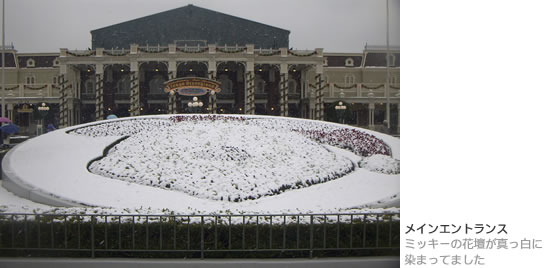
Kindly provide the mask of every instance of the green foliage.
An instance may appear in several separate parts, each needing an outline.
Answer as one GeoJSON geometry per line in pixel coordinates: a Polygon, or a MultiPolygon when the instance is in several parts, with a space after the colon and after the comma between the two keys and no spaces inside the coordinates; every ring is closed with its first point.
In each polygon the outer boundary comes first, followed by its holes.
{"type": "Polygon", "coordinates": [[[38,219],[13,221],[9,218],[0,218],[0,256],[83,257],[90,257],[93,253],[95,257],[185,258],[201,258],[201,248],[205,258],[277,258],[310,257],[310,250],[313,257],[364,256],[399,255],[399,221],[378,223],[355,220],[351,223],[347,222],[326,222],[316,220],[311,226],[309,216],[301,216],[299,225],[296,218],[287,217],[286,224],[269,224],[269,216],[256,224],[256,216],[245,217],[246,224],[242,224],[242,217],[234,216],[230,225],[228,217],[208,217],[203,224],[195,222],[189,223],[187,217],[135,217],[132,223],[132,217],[122,217],[108,216],[105,224],[105,216],[95,216],[93,222],[80,219],[76,217],[47,217],[43,216],[38,219]]]}

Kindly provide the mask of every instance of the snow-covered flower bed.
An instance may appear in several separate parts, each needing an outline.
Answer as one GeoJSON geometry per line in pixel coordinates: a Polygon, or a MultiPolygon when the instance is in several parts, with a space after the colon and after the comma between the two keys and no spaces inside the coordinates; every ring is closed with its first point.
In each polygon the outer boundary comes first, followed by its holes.
{"type": "MultiPolygon", "coordinates": [[[[286,190],[302,188],[339,178],[355,170],[358,162],[332,150],[330,146],[342,148],[368,158],[378,155],[391,159],[391,151],[388,145],[372,135],[358,130],[313,121],[255,117],[208,115],[181,115],[168,118],[151,118],[111,121],[75,129],[68,133],[93,137],[116,136],[126,136],[110,149],[104,157],[90,164],[89,169],[92,173],[119,180],[175,191],[180,191],[193,196],[212,200],[236,202],[280,194],[286,190]]],[[[389,174],[396,174],[394,167],[379,166],[369,170],[389,174]]]]}

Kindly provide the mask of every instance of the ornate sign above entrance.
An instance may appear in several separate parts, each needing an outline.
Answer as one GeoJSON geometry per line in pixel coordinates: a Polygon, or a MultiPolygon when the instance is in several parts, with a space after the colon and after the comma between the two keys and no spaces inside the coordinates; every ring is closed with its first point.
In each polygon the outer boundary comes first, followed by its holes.
{"type": "Polygon", "coordinates": [[[164,83],[165,87],[164,89],[165,93],[176,92],[181,95],[188,96],[199,96],[207,94],[209,91],[218,92],[221,90],[221,83],[217,81],[205,78],[193,77],[188,77],[186,78],[180,78],[169,80],[164,83]]]}

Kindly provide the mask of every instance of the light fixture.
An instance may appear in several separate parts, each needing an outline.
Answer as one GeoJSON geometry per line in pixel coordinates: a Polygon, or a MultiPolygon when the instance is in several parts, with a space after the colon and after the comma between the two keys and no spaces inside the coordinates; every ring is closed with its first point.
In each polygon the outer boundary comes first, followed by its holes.
{"type": "Polygon", "coordinates": [[[229,69],[225,68],[224,71],[227,72],[228,70],[229,69]]]}
{"type": "Polygon", "coordinates": [[[296,69],[293,69],[293,72],[296,72],[296,69]]]}
{"type": "Polygon", "coordinates": [[[191,72],[194,70],[192,68],[188,70],[191,72]]]}
{"type": "Polygon", "coordinates": [[[160,70],[157,68],[156,67],[155,72],[158,72],[160,70]]]}
{"type": "MultiPolygon", "coordinates": [[[[43,102],[38,108],[39,111],[43,111],[46,112],[50,110],[50,107],[49,107],[43,102]]],[[[32,104],[31,105],[32,107],[32,104]]]]}
{"type": "Polygon", "coordinates": [[[261,68],[259,68],[259,71],[262,72],[264,70],[261,68]]]}
{"type": "Polygon", "coordinates": [[[121,69],[121,72],[124,72],[124,69],[121,69]]]}

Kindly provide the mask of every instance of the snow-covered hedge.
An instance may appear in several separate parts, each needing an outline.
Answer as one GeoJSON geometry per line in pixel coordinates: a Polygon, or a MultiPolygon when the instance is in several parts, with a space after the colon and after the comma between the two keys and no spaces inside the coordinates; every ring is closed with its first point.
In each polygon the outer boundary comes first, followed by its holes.
{"type": "Polygon", "coordinates": [[[369,157],[365,157],[359,162],[359,166],[367,169],[371,171],[376,172],[388,174],[400,174],[400,161],[385,155],[377,154],[369,157]]]}

